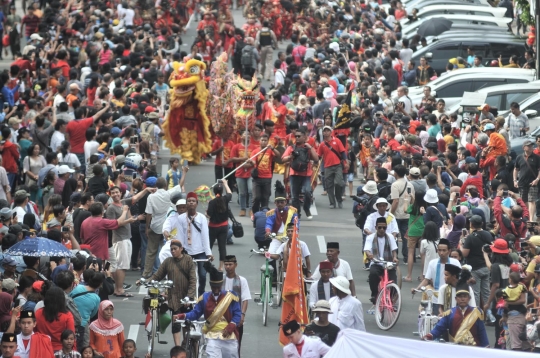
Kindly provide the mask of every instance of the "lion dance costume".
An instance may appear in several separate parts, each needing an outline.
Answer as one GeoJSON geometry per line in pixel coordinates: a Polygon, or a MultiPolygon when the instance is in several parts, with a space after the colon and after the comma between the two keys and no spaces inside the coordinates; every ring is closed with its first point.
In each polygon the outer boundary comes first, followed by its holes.
{"type": "Polygon", "coordinates": [[[206,111],[209,94],[204,79],[204,71],[207,65],[197,60],[191,59],[184,63],[174,62],[172,66],[174,70],[170,78],[171,91],[170,110],[163,126],[165,135],[166,145],[170,150],[171,154],[176,153],[189,162],[199,163],[202,155],[211,151],[211,139],[210,120],[207,115],[206,111]]]}

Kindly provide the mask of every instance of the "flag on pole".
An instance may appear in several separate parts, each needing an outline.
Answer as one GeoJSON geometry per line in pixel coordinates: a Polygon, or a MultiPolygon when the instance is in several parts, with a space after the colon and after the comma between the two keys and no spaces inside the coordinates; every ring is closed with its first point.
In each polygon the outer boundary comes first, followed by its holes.
{"type": "Polygon", "coordinates": [[[352,101],[352,93],[355,86],[353,81],[350,87],[345,100],[341,106],[336,118],[336,123],[333,129],[343,129],[350,128],[352,124],[352,115],[351,111],[352,101]]]}
{"type": "MultiPolygon", "coordinates": [[[[298,222],[298,218],[294,218],[295,229],[291,241],[291,247],[289,253],[289,258],[287,266],[287,274],[284,281],[282,296],[283,300],[281,318],[282,326],[292,320],[296,320],[299,324],[307,324],[308,320],[306,296],[304,289],[304,279],[302,269],[302,253],[299,239],[298,222]]],[[[280,328],[279,336],[280,344],[285,345],[289,343],[288,339],[280,328]]]]}
{"type": "Polygon", "coordinates": [[[152,319],[151,310],[148,310],[147,315],[146,313],[145,324],[145,330],[149,333],[151,333],[152,329],[152,319]]]}

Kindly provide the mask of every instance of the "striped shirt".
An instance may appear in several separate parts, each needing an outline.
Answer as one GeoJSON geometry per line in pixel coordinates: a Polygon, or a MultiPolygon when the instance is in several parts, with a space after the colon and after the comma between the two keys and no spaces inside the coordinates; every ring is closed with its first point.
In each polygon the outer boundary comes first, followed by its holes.
{"type": "Polygon", "coordinates": [[[181,303],[180,301],[185,297],[196,298],[196,280],[195,265],[192,258],[188,255],[185,254],[180,258],[169,257],[162,262],[158,270],[149,280],[153,280],[160,281],[167,276],[169,280],[173,280],[174,287],[168,290],[168,304],[174,312],[180,310],[181,303]]]}

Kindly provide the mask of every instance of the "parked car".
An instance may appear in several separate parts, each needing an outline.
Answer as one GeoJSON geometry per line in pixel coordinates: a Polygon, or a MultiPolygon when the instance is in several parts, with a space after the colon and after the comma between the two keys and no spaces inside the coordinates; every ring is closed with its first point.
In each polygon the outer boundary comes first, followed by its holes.
{"type": "Polygon", "coordinates": [[[504,64],[508,63],[511,56],[516,55],[520,60],[520,65],[525,63],[524,55],[526,51],[524,40],[518,38],[502,36],[495,34],[487,35],[475,38],[447,37],[440,38],[435,42],[433,42],[413,53],[412,59],[418,63],[421,57],[426,57],[431,67],[436,71],[438,75],[445,72],[449,59],[457,57],[467,58],[467,49],[470,47],[474,48],[475,55],[482,56],[484,66],[489,66],[491,61],[498,59],[500,55],[504,64]]]}
{"type": "MultiPolygon", "coordinates": [[[[506,9],[504,8],[485,6],[458,4],[452,4],[442,3],[440,4],[427,6],[423,5],[419,10],[417,15],[418,19],[422,19],[428,16],[452,14],[457,15],[475,15],[502,18],[504,16],[506,9]]],[[[407,18],[400,20],[401,25],[404,26],[412,22],[407,18]]]]}
{"type": "Polygon", "coordinates": [[[504,28],[508,28],[508,23],[513,20],[509,18],[500,18],[484,16],[471,15],[465,16],[467,15],[439,14],[441,15],[435,15],[427,16],[412,23],[408,24],[402,28],[402,36],[405,38],[409,38],[415,35],[418,29],[423,22],[429,20],[433,18],[445,18],[453,22],[453,24],[464,24],[469,25],[471,29],[476,28],[480,28],[485,25],[496,26],[504,28]]]}
{"type": "Polygon", "coordinates": [[[469,5],[474,5],[489,6],[489,3],[485,0],[411,0],[407,1],[405,0],[401,2],[409,14],[415,8],[420,8],[432,5],[456,4],[469,5]]]}
{"type": "Polygon", "coordinates": [[[540,126],[537,126],[534,130],[525,136],[521,137],[514,138],[510,140],[510,144],[513,151],[518,155],[522,154],[524,152],[523,149],[523,143],[528,140],[532,141],[533,143],[536,142],[536,137],[540,135],[540,126]]]}

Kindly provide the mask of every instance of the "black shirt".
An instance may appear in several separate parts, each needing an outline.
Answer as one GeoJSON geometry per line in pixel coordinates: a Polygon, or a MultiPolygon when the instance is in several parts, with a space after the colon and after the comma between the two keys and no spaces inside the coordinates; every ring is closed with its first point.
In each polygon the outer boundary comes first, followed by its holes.
{"type": "MultiPolygon", "coordinates": [[[[139,213],[145,213],[147,202],[148,197],[150,194],[148,191],[137,203],[139,213]]],[[[146,223],[146,219],[142,220],[140,220],[141,225],[146,223]]]]}
{"type": "Polygon", "coordinates": [[[108,191],[108,187],[107,182],[102,176],[95,176],[91,178],[90,178],[88,182],[88,191],[90,191],[94,197],[101,193],[105,193],[108,191]]]}
{"type": "Polygon", "coordinates": [[[537,178],[540,167],[540,157],[533,153],[525,160],[524,154],[518,156],[516,160],[516,168],[518,168],[518,185],[521,189],[521,187],[529,186],[531,182],[537,178]]]}
{"type": "Polygon", "coordinates": [[[482,230],[478,230],[480,231],[475,231],[466,237],[463,247],[470,250],[469,254],[467,257],[467,264],[471,265],[473,271],[478,270],[487,266],[483,254],[482,247],[486,244],[492,244],[493,238],[489,232],[482,230]]]}
{"type": "Polygon", "coordinates": [[[505,184],[508,186],[509,190],[514,190],[513,180],[512,176],[509,171],[505,168],[501,168],[497,173],[494,179],[498,179],[501,183],[501,184],[505,184]]]}
{"type": "Polygon", "coordinates": [[[74,232],[74,236],[80,244],[80,228],[84,220],[91,216],[90,212],[82,208],[77,208],[74,212],[72,216],[73,218],[74,232]]]}
{"type": "Polygon", "coordinates": [[[310,335],[319,337],[323,343],[327,344],[328,346],[332,346],[335,342],[340,329],[339,327],[331,323],[326,326],[320,326],[314,323],[312,323],[307,326],[305,331],[306,335],[310,335]]]}
{"type": "MultiPolygon", "coordinates": [[[[219,198],[213,198],[208,204],[208,208],[207,213],[209,217],[209,222],[215,224],[219,224],[228,221],[228,210],[222,213],[218,213],[216,206],[216,200],[219,198]]],[[[224,201],[225,200],[226,206],[228,209],[228,204],[231,200],[233,195],[228,193],[223,196],[224,201]]]]}

